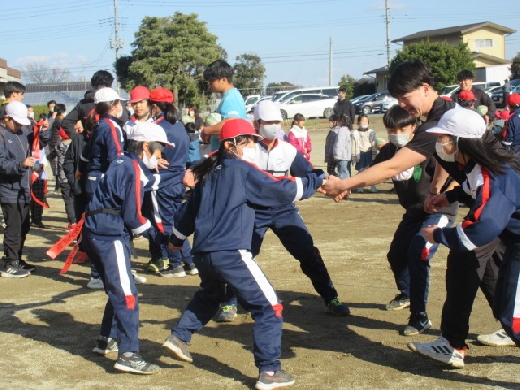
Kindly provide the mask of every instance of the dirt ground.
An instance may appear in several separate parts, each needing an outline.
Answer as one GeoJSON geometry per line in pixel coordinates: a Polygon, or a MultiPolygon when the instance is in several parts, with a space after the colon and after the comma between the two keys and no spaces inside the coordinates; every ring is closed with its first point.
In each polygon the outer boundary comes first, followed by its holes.
{"type": "MultiPolygon", "coordinates": [[[[403,212],[394,195],[390,193],[391,182],[378,185],[378,194],[354,194],[350,200],[337,204],[320,194],[300,203],[299,208],[325,261],[341,300],[353,310],[350,317],[335,317],[325,314],[323,303],[299,268],[298,262],[291,258],[271,232],[267,235],[258,261],[277,290],[284,304],[284,327],[282,343],[282,368],[296,377],[296,389],[371,389],[520,388],[518,372],[520,352],[517,348],[496,348],[477,345],[475,335],[494,331],[499,328],[482,294],[477,295],[470,324],[469,349],[465,369],[453,369],[410,352],[405,345],[410,341],[432,341],[439,336],[441,308],[445,297],[444,284],[446,249],[442,247],[431,263],[431,283],[428,311],[434,327],[422,335],[407,338],[397,333],[406,325],[409,312],[386,312],[383,307],[397,292],[386,258],[386,253],[395,228],[403,212]]],[[[242,310],[234,323],[222,325],[212,321],[192,341],[190,348],[194,360],[193,364],[179,362],[162,355],[161,345],[199,285],[198,276],[175,279],[148,275],[148,282],[140,287],[141,350],[145,358],[163,368],[157,375],[145,376],[118,373],[113,367],[116,354],[100,357],[91,352],[96,340],[106,296],[103,291],[92,291],[85,287],[90,272],[87,265],[73,265],[65,276],[58,273],[67,254],[62,254],[57,261],[44,256],[46,251],[62,234],[66,223],[61,198],[55,194],[49,194],[50,209],[45,211],[44,222],[49,228],[31,230],[25,249],[27,260],[38,265],[37,272],[25,279],[0,278],[0,363],[2,367],[0,385],[1,389],[120,389],[139,388],[162,389],[253,389],[257,374],[252,355],[251,318],[242,310]]],[[[309,122],[314,149],[311,155],[315,165],[323,168],[323,147],[327,131],[325,122],[309,122]]],[[[144,239],[135,243],[139,259],[133,263],[137,269],[149,260],[144,239]]],[[[383,137],[380,117],[373,117],[371,125],[383,137]]]]}

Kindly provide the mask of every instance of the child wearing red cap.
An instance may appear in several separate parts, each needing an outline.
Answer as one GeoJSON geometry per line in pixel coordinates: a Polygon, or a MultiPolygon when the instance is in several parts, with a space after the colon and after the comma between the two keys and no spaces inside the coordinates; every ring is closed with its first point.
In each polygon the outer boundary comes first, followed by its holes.
{"type": "Polygon", "coordinates": [[[271,389],[294,384],[294,378],[282,371],[279,359],[281,350],[282,306],[275,291],[251,254],[251,241],[255,217],[254,205],[266,207],[277,207],[311,196],[323,180],[312,173],[302,178],[275,178],[244,160],[255,154],[255,142],[262,139],[245,119],[235,119],[224,123],[220,136],[220,149],[192,168],[197,182],[181,220],[176,222],[170,240],[172,248],[180,249],[185,238],[194,232],[193,249],[195,263],[200,273],[201,289],[196,293],[163,345],[164,351],[173,357],[188,362],[193,361],[185,343],[190,341],[193,333],[200,330],[213,318],[225,296],[225,283],[234,290],[242,306],[251,312],[254,321],[253,332],[255,364],[259,369],[260,374],[255,389],[271,389]]]}
{"type": "Polygon", "coordinates": [[[508,96],[507,103],[508,109],[511,113],[504,126],[502,134],[502,143],[508,150],[512,152],[516,152],[520,151],[520,94],[515,93],[508,96]]]}

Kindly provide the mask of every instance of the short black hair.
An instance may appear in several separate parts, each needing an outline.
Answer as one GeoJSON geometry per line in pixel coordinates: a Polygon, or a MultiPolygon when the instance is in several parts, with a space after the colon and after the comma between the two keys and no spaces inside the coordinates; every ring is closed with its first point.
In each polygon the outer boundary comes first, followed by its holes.
{"type": "Polygon", "coordinates": [[[474,75],[473,75],[472,71],[466,69],[461,71],[457,74],[457,80],[460,82],[466,79],[474,79],[474,75]]]}
{"type": "Polygon", "coordinates": [[[233,78],[234,70],[226,61],[222,60],[217,60],[208,65],[208,66],[203,73],[204,80],[209,82],[218,79],[225,78],[231,83],[233,78]]]}
{"type": "Polygon", "coordinates": [[[32,106],[29,104],[27,104],[25,105],[27,109],[31,108],[32,106]]]}
{"type": "Polygon", "coordinates": [[[343,87],[339,87],[338,92],[347,92],[346,88],[342,86],[343,87]]]}
{"type": "Polygon", "coordinates": [[[97,89],[101,87],[111,87],[114,79],[111,73],[107,71],[103,70],[99,70],[92,76],[91,81],[91,86],[97,89]]]}
{"type": "Polygon", "coordinates": [[[385,128],[392,130],[397,130],[405,127],[409,125],[413,125],[417,123],[416,118],[412,117],[408,111],[398,105],[394,105],[385,113],[383,117],[383,121],[385,128]]]}
{"type": "Polygon", "coordinates": [[[55,111],[58,115],[66,112],[66,108],[65,104],[56,104],[54,108],[54,113],[55,111]]]}
{"type": "Polygon", "coordinates": [[[4,95],[6,99],[9,99],[14,92],[18,92],[25,93],[26,89],[26,87],[22,84],[18,82],[14,81],[8,81],[4,86],[4,95]]]}
{"type": "Polygon", "coordinates": [[[413,60],[407,61],[398,64],[391,74],[388,84],[388,91],[395,99],[417,89],[426,83],[433,88],[434,86],[434,82],[433,75],[429,67],[421,61],[417,60],[413,60]]]}
{"type": "Polygon", "coordinates": [[[189,122],[185,124],[185,126],[186,132],[191,133],[195,133],[196,131],[196,126],[194,122],[189,122]]]}
{"type": "Polygon", "coordinates": [[[51,101],[47,102],[47,106],[49,106],[51,104],[55,104],[56,106],[56,101],[54,100],[49,100],[51,101]]]}

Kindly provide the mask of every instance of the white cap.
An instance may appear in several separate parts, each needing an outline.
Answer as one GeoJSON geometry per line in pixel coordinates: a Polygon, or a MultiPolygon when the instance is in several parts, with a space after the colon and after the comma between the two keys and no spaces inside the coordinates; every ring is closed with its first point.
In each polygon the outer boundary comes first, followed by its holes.
{"type": "Polygon", "coordinates": [[[282,121],[282,117],[281,112],[278,106],[271,100],[267,99],[262,101],[255,107],[254,112],[254,120],[258,121],[260,119],[263,121],[282,121]]]}
{"type": "Polygon", "coordinates": [[[5,110],[5,114],[9,117],[13,118],[14,121],[22,125],[30,125],[30,121],[28,118],[28,110],[25,104],[18,101],[12,101],[6,105],[5,110]]]}
{"type": "Polygon", "coordinates": [[[152,122],[137,122],[137,124],[132,127],[132,131],[127,133],[128,139],[132,139],[137,141],[148,142],[158,142],[169,145],[173,146],[173,144],[168,141],[165,131],[162,127],[152,122]]]}
{"type": "Polygon", "coordinates": [[[486,130],[486,125],[484,119],[478,113],[473,110],[459,107],[450,110],[443,114],[436,127],[426,130],[427,132],[437,134],[445,134],[463,138],[481,138],[486,130]]]}
{"type": "Polygon", "coordinates": [[[103,102],[110,102],[116,100],[122,100],[122,99],[115,90],[109,87],[105,87],[96,91],[94,101],[95,105],[96,104],[103,102]]]}

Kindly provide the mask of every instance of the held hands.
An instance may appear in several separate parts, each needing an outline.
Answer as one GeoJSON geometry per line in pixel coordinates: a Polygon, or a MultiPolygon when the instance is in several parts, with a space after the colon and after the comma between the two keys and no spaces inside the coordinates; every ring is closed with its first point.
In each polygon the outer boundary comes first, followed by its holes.
{"type": "Polygon", "coordinates": [[[187,187],[194,187],[196,183],[195,177],[193,174],[192,170],[188,169],[185,172],[185,174],[183,180],[183,184],[187,187]]]}
{"type": "Polygon", "coordinates": [[[431,195],[430,193],[426,199],[423,207],[425,212],[429,213],[431,214],[437,212],[439,208],[440,209],[444,207],[449,206],[450,203],[448,201],[445,193],[443,193],[436,195],[431,195]]]}
{"type": "Polygon", "coordinates": [[[173,250],[174,251],[178,251],[182,249],[182,245],[181,247],[175,246],[171,243],[168,244],[169,249],[173,250]]]}
{"type": "Polygon", "coordinates": [[[210,143],[210,134],[205,133],[205,128],[203,128],[199,136],[202,142],[202,143],[206,144],[210,143]]]}
{"type": "Polygon", "coordinates": [[[421,229],[421,233],[426,240],[433,244],[435,243],[433,234],[434,232],[438,227],[437,225],[429,225],[428,227],[421,229]]]}

